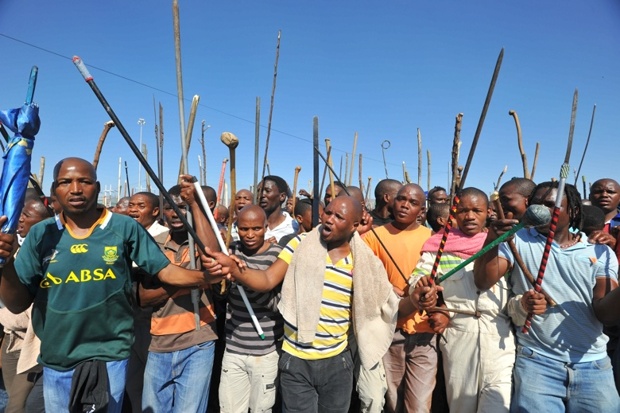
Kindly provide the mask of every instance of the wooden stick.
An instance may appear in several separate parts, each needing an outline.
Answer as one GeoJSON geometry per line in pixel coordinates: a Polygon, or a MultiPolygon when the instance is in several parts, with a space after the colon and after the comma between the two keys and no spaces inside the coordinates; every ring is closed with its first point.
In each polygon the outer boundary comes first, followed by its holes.
{"type": "Polygon", "coordinates": [[[522,160],[524,178],[531,179],[531,175],[528,168],[527,159],[522,140],[522,135],[520,123],[519,118],[517,112],[513,110],[509,110],[509,115],[513,117],[515,124],[517,132],[517,137],[519,150],[522,160]]]}
{"type": "MultiPolygon", "coordinates": [[[[160,152],[158,167],[158,178],[160,182],[163,182],[163,164],[164,154],[163,150],[164,136],[164,124],[163,107],[161,103],[159,103],[159,138],[158,142],[159,148],[159,154],[160,152]]],[[[163,194],[161,193],[159,194],[160,206],[160,219],[163,219],[163,207],[164,201],[163,194]]]]}
{"type": "Polygon", "coordinates": [[[294,178],[293,189],[292,198],[293,196],[292,203],[292,214],[294,218],[294,213],[296,202],[296,198],[298,178],[300,170],[301,170],[301,166],[297,166],[295,167],[294,178]]]}
{"type": "MultiPolygon", "coordinates": [[[[319,197],[323,192],[326,174],[328,169],[326,164],[324,168],[319,191],[319,197]]],[[[326,146],[326,150],[328,162],[331,162],[331,148],[330,141],[329,139],[325,139],[326,146]]],[[[333,178],[330,173],[330,184],[333,183],[333,178]]]]}
{"type": "MultiPolygon", "coordinates": [[[[348,182],[349,162],[349,154],[347,153],[345,153],[345,172],[344,181],[342,181],[342,184],[346,186],[348,185],[347,182],[348,182]]],[[[332,191],[332,196],[335,197],[335,196],[332,191]]]]}
{"type": "Polygon", "coordinates": [[[366,194],[365,203],[367,204],[369,203],[369,199],[371,191],[371,184],[372,178],[370,175],[368,178],[368,182],[366,190],[366,194]]]}
{"type": "Polygon", "coordinates": [[[105,123],[104,122],[104,127],[100,136],[95,153],[93,163],[95,170],[97,169],[98,164],[103,145],[109,131],[109,130],[115,126],[114,122],[110,120],[105,123]]]}
{"type": "Polygon", "coordinates": [[[356,149],[358,138],[358,133],[356,132],[355,131],[354,136],[353,147],[351,155],[351,159],[350,172],[348,177],[347,186],[351,186],[352,182],[352,178],[354,171],[354,164],[356,149]]]}
{"type": "Polygon", "coordinates": [[[453,142],[451,156],[451,163],[452,181],[450,191],[450,196],[452,200],[456,194],[458,175],[458,167],[460,148],[461,143],[460,138],[461,127],[462,123],[463,113],[459,113],[456,117],[455,124],[453,142]]]}
{"type": "Polygon", "coordinates": [[[421,185],[422,173],[422,139],[421,135],[420,128],[417,128],[418,153],[418,176],[417,183],[420,187],[421,185]]]}
{"type": "MultiPolygon", "coordinates": [[[[225,158],[222,162],[222,164],[220,176],[218,183],[218,187],[216,205],[221,203],[221,199],[224,183],[225,174],[226,170],[226,165],[228,161],[228,158],[225,158]]],[[[217,209],[215,209],[216,214],[217,216],[217,209]]]]}
{"type": "Polygon", "coordinates": [[[427,190],[430,190],[431,188],[431,154],[430,150],[427,150],[427,190]]]}
{"type": "Polygon", "coordinates": [[[227,225],[227,233],[225,242],[226,248],[230,245],[235,209],[233,200],[236,194],[236,148],[239,142],[238,138],[232,132],[222,132],[220,139],[229,149],[230,163],[230,169],[231,201],[229,204],[229,215],[227,225]]]}
{"type": "Polygon", "coordinates": [[[540,144],[541,143],[537,142],[535,152],[533,164],[530,176],[531,181],[532,180],[534,180],[538,158],[540,146],[540,144]]]}
{"type": "Polygon", "coordinates": [[[45,167],[45,157],[42,156],[40,159],[40,167],[39,178],[38,182],[40,187],[42,188],[43,186],[43,182],[45,167]]]}
{"type": "Polygon", "coordinates": [[[481,316],[481,312],[477,310],[475,311],[464,310],[454,309],[443,307],[432,307],[426,310],[427,313],[436,312],[449,312],[457,314],[469,315],[478,318],[482,317],[481,316]]]}
{"type": "Polygon", "coordinates": [[[358,179],[359,183],[360,191],[362,191],[362,197],[364,197],[364,189],[362,173],[362,155],[360,152],[359,157],[359,164],[358,179]]]}
{"type": "Polygon", "coordinates": [[[274,73],[272,87],[270,106],[268,121],[267,134],[265,148],[264,160],[262,173],[261,178],[261,182],[264,177],[266,168],[268,168],[268,151],[271,129],[273,111],[276,85],[278,64],[280,47],[281,32],[279,29],[277,39],[276,54],[274,68],[274,73]]]}
{"type": "Polygon", "coordinates": [[[499,176],[496,184],[495,185],[494,190],[497,191],[499,190],[499,185],[500,187],[501,180],[503,176],[507,171],[507,164],[503,169],[499,176]]]}
{"type": "Polygon", "coordinates": [[[256,97],[255,122],[255,138],[254,161],[254,171],[253,186],[255,202],[258,203],[259,196],[258,185],[258,168],[259,162],[260,124],[260,97],[256,97]]]}

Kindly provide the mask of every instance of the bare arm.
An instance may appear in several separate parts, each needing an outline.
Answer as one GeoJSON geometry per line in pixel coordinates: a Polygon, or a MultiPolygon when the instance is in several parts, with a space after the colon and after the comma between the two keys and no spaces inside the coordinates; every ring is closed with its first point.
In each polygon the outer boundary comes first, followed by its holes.
{"type": "Polygon", "coordinates": [[[147,307],[156,306],[163,303],[173,296],[181,288],[177,287],[168,285],[163,285],[160,287],[155,287],[149,288],[145,287],[141,282],[138,286],[138,293],[140,305],[142,307],[147,307]]]}
{"type": "Polygon", "coordinates": [[[230,277],[257,292],[266,292],[271,290],[280,284],[283,280],[289,265],[281,259],[277,259],[270,267],[265,270],[248,269],[236,256],[228,256],[220,252],[207,251],[207,252],[212,258],[204,256],[202,258],[203,266],[209,274],[216,277],[221,276],[230,277]]]}
{"type": "MultiPolygon", "coordinates": [[[[6,259],[7,261],[1,270],[0,291],[0,298],[7,308],[13,313],[17,314],[22,312],[29,308],[34,299],[25,285],[21,283],[16,273],[14,266],[13,259],[15,243],[15,239],[14,235],[0,233],[0,256],[6,259]]],[[[6,220],[6,216],[0,219],[0,226],[2,226],[6,220]]]]}
{"type": "Polygon", "coordinates": [[[593,291],[593,306],[596,317],[605,325],[616,325],[620,320],[620,289],[618,289],[618,282],[614,279],[603,277],[598,277],[593,291]]]}
{"type": "Polygon", "coordinates": [[[193,270],[180,267],[170,263],[156,274],[161,282],[172,286],[183,287],[199,287],[205,284],[212,284],[221,281],[221,276],[213,276],[206,272],[199,270],[193,270]]]}

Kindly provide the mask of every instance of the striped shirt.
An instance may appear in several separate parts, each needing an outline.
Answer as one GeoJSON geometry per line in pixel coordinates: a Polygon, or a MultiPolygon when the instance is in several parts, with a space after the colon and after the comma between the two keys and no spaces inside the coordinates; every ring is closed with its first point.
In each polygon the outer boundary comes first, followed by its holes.
{"type": "MultiPolygon", "coordinates": [[[[323,359],[335,356],[345,350],[348,344],[347,336],[351,323],[351,313],[353,286],[352,272],[353,268],[353,259],[351,254],[334,264],[326,253],[324,280],[319,320],[314,341],[310,343],[300,343],[297,339],[297,327],[284,320],[284,332],[283,351],[302,359],[312,360],[323,359]]],[[[290,241],[278,257],[290,265],[294,251],[301,241],[301,237],[297,236],[290,241]]]]}
{"type": "MultiPolygon", "coordinates": [[[[265,335],[265,340],[260,339],[245,305],[240,295],[237,284],[233,283],[229,291],[226,318],[226,350],[236,354],[261,356],[268,354],[276,350],[276,344],[283,334],[282,318],[277,309],[280,287],[268,292],[256,292],[244,286],[246,295],[265,335]]],[[[239,243],[235,243],[235,255],[247,263],[249,269],[265,270],[277,259],[282,247],[273,243],[264,253],[248,256],[239,250],[239,243]]]]}

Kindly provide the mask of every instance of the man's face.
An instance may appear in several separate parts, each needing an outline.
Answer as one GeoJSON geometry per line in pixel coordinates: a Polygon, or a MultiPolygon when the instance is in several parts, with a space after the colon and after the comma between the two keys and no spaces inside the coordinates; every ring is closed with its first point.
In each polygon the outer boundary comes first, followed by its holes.
{"type": "Polygon", "coordinates": [[[474,194],[470,194],[460,198],[455,215],[456,222],[460,230],[467,235],[472,236],[481,232],[482,232],[485,227],[488,214],[488,206],[486,200],[483,198],[474,194]]]}
{"type": "MultiPolygon", "coordinates": [[[[179,218],[172,206],[165,202],[164,206],[164,210],[163,214],[168,227],[173,232],[179,231],[183,231],[184,227],[183,223],[179,218]]],[[[183,214],[186,212],[187,206],[180,196],[176,195],[171,195],[172,199],[183,214]]]]}
{"type": "Polygon", "coordinates": [[[591,186],[589,198],[592,204],[602,209],[605,214],[617,210],[618,205],[620,204],[620,189],[615,181],[608,179],[602,179],[597,181],[591,186]]]}
{"type": "Polygon", "coordinates": [[[412,185],[404,185],[398,192],[394,201],[392,211],[395,221],[405,225],[409,225],[416,222],[423,208],[426,199],[422,190],[412,185]]]}
{"type": "Polygon", "coordinates": [[[442,190],[441,191],[437,191],[431,194],[429,201],[430,204],[441,203],[447,203],[449,199],[446,192],[442,190]]]}
{"type": "Polygon", "coordinates": [[[263,246],[266,229],[267,224],[264,215],[256,213],[253,210],[248,212],[245,212],[240,215],[237,222],[238,232],[241,242],[246,252],[253,253],[259,250],[263,246]]]}
{"type": "MultiPolygon", "coordinates": [[[[531,204],[538,205],[543,205],[549,208],[549,209],[552,216],[557,195],[557,188],[550,188],[539,188],[533,195],[531,204]]],[[[567,209],[568,203],[566,197],[562,197],[562,202],[556,229],[556,233],[558,233],[562,230],[568,227],[570,219],[567,209]]],[[[546,235],[549,231],[549,224],[550,223],[536,227],[536,229],[541,233],[546,235]]]]}
{"type": "Polygon", "coordinates": [[[332,186],[328,185],[325,192],[324,203],[326,207],[333,199],[339,195],[342,190],[341,186],[334,185],[334,194],[332,194],[332,186]]]}
{"type": "Polygon", "coordinates": [[[26,202],[22,210],[18,221],[17,232],[21,237],[25,237],[28,233],[31,227],[35,224],[49,217],[44,208],[39,201],[31,201],[26,202]]]}
{"type": "Polygon", "coordinates": [[[241,210],[244,206],[248,205],[253,204],[253,194],[248,190],[243,189],[245,190],[242,190],[238,191],[235,197],[235,209],[237,212],[241,210]]]}
{"type": "Polygon", "coordinates": [[[280,208],[286,197],[286,194],[280,192],[275,182],[269,180],[265,180],[261,185],[260,190],[261,197],[260,195],[259,205],[266,213],[268,216],[277,209],[280,208]]]}
{"type": "Polygon", "coordinates": [[[159,214],[159,207],[151,204],[150,200],[147,196],[140,194],[131,197],[128,206],[128,215],[133,218],[145,228],[149,228],[156,220],[159,214]]]}
{"type": "Polygon", "coordinates": [[[81,214],[89,212],[97,208],[97,199],[99,191],[99,184],[96,180],[94,170],[91,164],[81,160],[75,159],[68,159],[60,166],[54,186],[54,191],[57,201],[64,212],[70,214],[81,214]]]}
{"type": "Polygon", "coordinates": [[[499,197],[502,208],[505,215],[512,212],[512,218],[519,220],[523,217],[528,206],[528,198],[515,191],[515,187],[513,185],[509,185],[502,188],[499,192],[499,197]]]}
{"type": "Polygon", "coordinates": [[[360,223],[355,221],[352,215],[350,200],[346,201],[348,197],[342,198],[336,198],[335,200],[325,207],[321,218],[322,224],[320,231],[321,238],[328,244],[339,244],[349,239],[360,223]]]}

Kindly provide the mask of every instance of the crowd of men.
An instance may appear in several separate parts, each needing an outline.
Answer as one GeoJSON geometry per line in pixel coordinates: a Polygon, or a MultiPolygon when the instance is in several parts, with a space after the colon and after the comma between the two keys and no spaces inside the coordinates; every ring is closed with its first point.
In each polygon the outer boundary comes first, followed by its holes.
{"type": "Polygon", "coordinates": [[[611,178],[600,179],[591,186],[588,199],[583,199],[575,187],[567,184],[559,197],[557,181],[536,183],[520,177],[504,183],[493,203],[482,188],[460,188],[454,207],[446,190],[386,179],[376,184],[374,209],[369,209],[359,188],[333,183],[320,201],[304,190],[296,198],[282,177],[264,176],[255,194],[246,189],[238,191],[229,210],[218,205],[213,188],[194,185],[190,176],[182,175],[163,200],[149,192],[137,192],[110,210],[97,203],[100,190],[94,165],[80,158],[65,158],[54,169],[50,200],[28,193],[16,235],[0,234],[0,256],[7,259],[0,278],[0,321],[6,333],[2,344],[2,373],[9,397],[7,412],[79,411],[138,412],[456,412],[620,412],[620,370],[618,260],[620,253],[620,185],[611,178]],[[553,208],[561,197],[558,219],[535,227],[526,226],[483,255],[475,254],[520,223],[531,204],[553,208]],[[543,257],[546,261],[542,289],[533,287],[543,257]],[[320,202],[318,225],[313,227],[313,202],[320,202]],[[191,217],[192,231],[188,233],[186,217],[191,217]]]}

